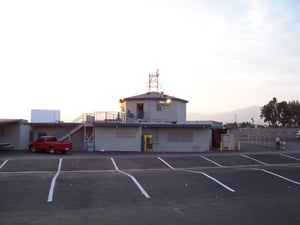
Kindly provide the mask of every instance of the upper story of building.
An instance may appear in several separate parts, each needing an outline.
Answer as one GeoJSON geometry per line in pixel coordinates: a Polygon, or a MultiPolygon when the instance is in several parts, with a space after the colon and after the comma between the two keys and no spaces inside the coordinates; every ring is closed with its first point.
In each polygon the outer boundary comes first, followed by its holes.
{"type": "Polygon", "coordinates": [[[125,98],[120,100],[121,106],[121,120],[127,123],[145,122],[166,123],[186,123],[186,105],[189,101],[182,99],[167,95],[162,92],[147,92],[147,93],[130,97],[125,98]]]}
{"type": "MultiPolygon", "coordinates": [[[[149,74],[148,92],[138,95],[121,99],[119,102],[121,107],[119,112],[104,112],[84,113],[72,121],[76,123],[81,122],[86,123],[101,122],[134,123],[162,123],[181,124],[186,122],[186,105],[189,101],[172,96],[171,96],[159,91],[159,74],[157,69],[156,74],[149,74]]],[[[55,122],[60,123],[60,110],[32,110],[32,122],[51,123],[55,122]]]]}

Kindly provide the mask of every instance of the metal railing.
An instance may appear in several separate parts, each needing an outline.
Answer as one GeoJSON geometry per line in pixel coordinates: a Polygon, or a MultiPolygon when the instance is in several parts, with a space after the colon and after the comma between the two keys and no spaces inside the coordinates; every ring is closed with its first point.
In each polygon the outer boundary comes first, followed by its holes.
{"type": "Polygon", "coordinates": [[[73,122],[78,123],[91,123],[99,121],[111,122],[115,121],[118,122],[122,122],[122,120],[121,116],[119,112],[95,112],[93,113],[84,113],[79,116],[73,120],[73,122]]]}

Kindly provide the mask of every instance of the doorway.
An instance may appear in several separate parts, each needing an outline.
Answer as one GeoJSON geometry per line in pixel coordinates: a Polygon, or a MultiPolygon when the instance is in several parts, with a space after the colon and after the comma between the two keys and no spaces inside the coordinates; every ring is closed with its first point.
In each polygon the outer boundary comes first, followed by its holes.
{"type": "Polygon", "coordinates": [[[137,119],[144,119],[144,104],[143,103],[139,103],[136,105],[137,115],[137,119]]]}
{"type": "Polygon", "coordinates": [[[144,139],[143,137],[144,145],[144,151],[147,152],[153,152],[153,135],[151,134],[144,134],[144,139]]]}

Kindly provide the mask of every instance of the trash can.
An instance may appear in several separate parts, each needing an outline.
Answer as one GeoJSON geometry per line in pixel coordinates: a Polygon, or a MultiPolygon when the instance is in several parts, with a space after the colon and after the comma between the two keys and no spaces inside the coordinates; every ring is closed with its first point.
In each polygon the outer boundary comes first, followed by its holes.
{"type": "Polygon", "coordinates": [[[280,143],[280,149],[285,150],[286,148],[286,143],[287,142],[283,141],[281,142],[280,143]]]}

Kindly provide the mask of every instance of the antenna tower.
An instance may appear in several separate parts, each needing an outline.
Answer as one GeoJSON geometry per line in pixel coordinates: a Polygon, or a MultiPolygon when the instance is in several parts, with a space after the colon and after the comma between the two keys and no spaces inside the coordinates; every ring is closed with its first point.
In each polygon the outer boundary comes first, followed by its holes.
{"type": "Polygon", "coordinates": [[[157,91],[155,92],[159,92],[159,79],[158,81],[159,75],[159,69],[157,69],[156,72],[156,74],[149,74],[149,81],[148,88],[148,92],[151,92],[153,89],[157,91]]]}

